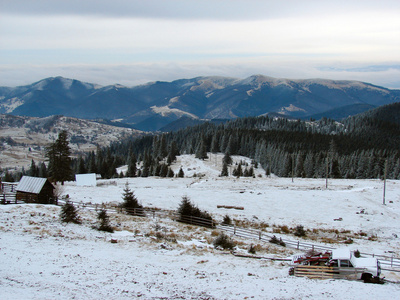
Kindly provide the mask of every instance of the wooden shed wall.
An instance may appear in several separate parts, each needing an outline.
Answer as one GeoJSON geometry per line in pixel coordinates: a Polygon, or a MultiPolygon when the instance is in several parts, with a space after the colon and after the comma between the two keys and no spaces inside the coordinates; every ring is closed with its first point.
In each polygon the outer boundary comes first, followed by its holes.
{"type": "Polygon", "coordinates": [[[54,188],[50,183],[46,182],[39,194],[29,193],[25,192],[17,191],[16,197],[17,201],[19,200],[28,203],[36,203],[49,204],[53,204],[55,203],[54,194],[53,190],[54,188]]]}

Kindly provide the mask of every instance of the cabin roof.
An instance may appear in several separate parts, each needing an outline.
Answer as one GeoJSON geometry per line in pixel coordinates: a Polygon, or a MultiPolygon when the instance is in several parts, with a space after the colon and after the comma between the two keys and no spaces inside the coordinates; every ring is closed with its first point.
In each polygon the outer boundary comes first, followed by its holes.
{"type": "Polygon", "coordinates": [[[44,186],[48,180],[45,178],[32,177],[28,176],[23,176],[17,186],[16,191],[30,193],[35,194],[39,194],[44,186]]]}

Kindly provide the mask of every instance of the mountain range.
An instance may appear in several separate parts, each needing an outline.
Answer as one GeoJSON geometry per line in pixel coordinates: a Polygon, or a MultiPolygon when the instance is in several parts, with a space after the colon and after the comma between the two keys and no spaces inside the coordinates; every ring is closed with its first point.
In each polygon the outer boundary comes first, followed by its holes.
{"type": "Polygon", "coordinates": [[[0,87],[0,113],[23,116],[44,117],[54,115],[61,115],[85,119],[105,119],[117,121],[141,130],[154,131],[164,128],[173,122],[176,124],[181,119],[187,124],[189,119],[196,120],[229,119],[248,116],[258,116],[272,113],[295,118],[318,118],[325,117],[340,119],[380,106],[400,101],[400,90],[393,90],[357,81],[338,81],[322,79],[294,80],[256,75],[243,79],[211,76],[177,80],[170,82],[153,82],[133,87],[117,85],[104,86],[61,77],[46,78],[30,85],[15,87],[0,87]]]}

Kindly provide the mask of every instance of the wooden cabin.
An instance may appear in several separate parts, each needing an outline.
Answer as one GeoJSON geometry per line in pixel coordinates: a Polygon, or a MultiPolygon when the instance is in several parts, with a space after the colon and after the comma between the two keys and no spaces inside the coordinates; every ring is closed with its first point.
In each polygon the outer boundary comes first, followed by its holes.
{"type": "Polygon", "coordinates": [[[16,188],[16,201],[23,201],[26,203],[33,203],[52,204],[56,204],[56,199],[54,193],[55,188],[49,180],[45,178],[32,177],[28,176],[23,176],[18,184],[16,188]]]}

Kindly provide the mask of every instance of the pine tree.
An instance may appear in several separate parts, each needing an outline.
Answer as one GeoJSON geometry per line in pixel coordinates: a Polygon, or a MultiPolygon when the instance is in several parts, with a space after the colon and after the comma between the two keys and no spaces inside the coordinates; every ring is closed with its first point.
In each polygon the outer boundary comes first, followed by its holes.
{"type": "Polygon", "coordinates": [[[178,175],[179,178],[183,178],[184,176],[184,172],[182,168],[182,166],[179,170],[178,175]]]}
{"type": "Polygon", "coordinates": [[[163,177],[167,177],[168,173],[168,167],[167,165],[163,163],[162,165],[161,163],[160,175],[158,176],[163,177]]]}
{"type": "Polygon", "coordinates": [[[143,205],[139,204],[138,200],[134,194],[134,192],[129,188],[129,184],[127,182],[123,191],[123,201],[124,201],[121,205],[121,207],[125,209],[128,214],[132,215],[136,215],[143,216],[144,214],[143,209],[143,205]]]}
{"type": "Polygon", "coordinates": [[[78,215],[77,210],[73,204],[73,203],[68,201],[62,206],[60,216],[62,222],[69,223],[81,224],[81,221],[78,215]]]}
{"type": "Polygon", "coordinates": [[[11,173],[6,170],[4,177],[4,182],[14,182],[15,180],[11,173]]]}
{"type": "Polygon", "coordinates": [[[59,182],[63,185],[65,181],[70,180],[72,176],[71,161],[71,157],[70,159],[71,152],[67,138],[69,137],[67,131],[63,130],[58,134],[58,139],[47,148],[47,154],[46,154],[49,159],[49,174],[55,182],[59,182]]]}
{"type": "Polygon", "coordinates": [[[236,168],[232,171],[232,175],[238,177],[244,176],[243,175],[242,166],[241,161],[236,168]]]}
{"type": "Polygon", "coordinates": [[[141,177],[147,177],[151,175],[150,170],[150,168],[152,164],[151,157],[149,153],[149,152],[146,151],[144,154],[143,160],[143,164],[141,172],[141,177]]]}
{"type": "Polygon", "coordinates": [[[235,136],[236,135],[230,135],[228,142],[227,147],[225,151],[231,154],[237,154],[238,150],[237,140],[235,136]]]}
{"type": "Polygon", "coordinates": [[[29,175],[33,177],[38,177],[39,173],[39,169],[36,165],[33,159],[31,161],[30,171],[29,169],[29,175]]]}
{"type": "Polygon", "coordinates": [[[87,171],[84,160],[82,156],[80,156],[78,162],[77,173],[80,174],[86,174],[87,172],[87,171]]]}
{"type": "Polygon", "coordinates": [[[99,225],[98,229],[99,231],[103,231],[113,233],[114,231],[110,224],[109,220],[109,216],[108,216],[106,211],[104,208],[100,210],[97,216],[97,220],[98,219],[100,224],[99,225]]]}
{"type": "Polygon", "coordinates": [[[137,165],[136,167],[137,161],[136,157],[134,153],[131,153],[128,160],[128,164],[127,177],[136,177],[137,169],[137,165]]]}
{"type": "Polygon", "coordinates": [[[196,152],[195,157],[203,160],[208,158],[207,153],[206,143],[205,142],[203,137],[200,142],[196,152]]]}
{"type": "Polygon", "coordinates": [[[180,154],[176,143],[175,141],[172,141],[170,145],[169,144],[169,149],[167,158],[167,162],[169,165],[173,162],[176,161],[178,155],[180,154]]]}
{"type": "Polygon", "coordinates": [[[225,152],[225,154],[223,158],[223,163],[227,165],[231,165],[232,163],[232,159],[229,152],[227,152],[229,151],[225,152]]]}
{"type": "Polygon", "coordinates": [[[46,178],[48,177],[47,173],[47,169],[45,164],[43,161],[40,165],[39,171],[39,175],[38,176],[42,178],[46,178]]]}
{"type": "Polygon", "coordinates": [[[201,211],[198,207],[192,204],[190,200],[187,196],[183,196],[182,199],[181,203],[178,209],[179,219],[180,223],[181,222],[189,223],[201,226],[210,227],[214,227],[213,220],[212,222],[212,217],[209,213],[205,211],[201,211]]]}
{"type": "Polygon", "coordinates": [[[175,175],[173,171],[169,166],[168,168],[167,177],[170,178],[175,177],[173,176],[175,175]]]}
{"type": "Polygon", "coordinates": [[[215,153],[219,152],[219,135],[213,135],[211,143],[211,147],[210,151],[213,153],[215,153]]]}
{"type": "Polygon", "coordinates": [[[168,152],[167,151],[167,147],[166,142],[165,135],[162,135],[160,140],[159,143],[158,155],[157,156],[159,160],[163,160],[166,156],[167,157],[168,152]]]}
{"type": "Polygon", "coordinates": [[[89,167],[88,172],[91,173],[99,173],[97,172],[96,161],[96,156],[93,150],[90,155],[89,162],[89,167]]]}
{"type": "Polygon", "coordinates": [[[228,170],[228,165],[224,162],[222,167],[221,176],[225,176],[224,177],[229,175],[228,170]]]}
{"type": "Polygon", "coordinates": [[[189,197],[185,196],[183,196],[180,204],[178,210],[178,214],[180,215],[180,219],[183,220],[185,216],[190,216],[192,215],[193,207],[189,197]]]}
{"type": "Polygon", "coordinates": [[[254,177],[255,173],[254,175],[254,170],[253,166],[251,166],[248,171],[248,177],[254,177]]]}

